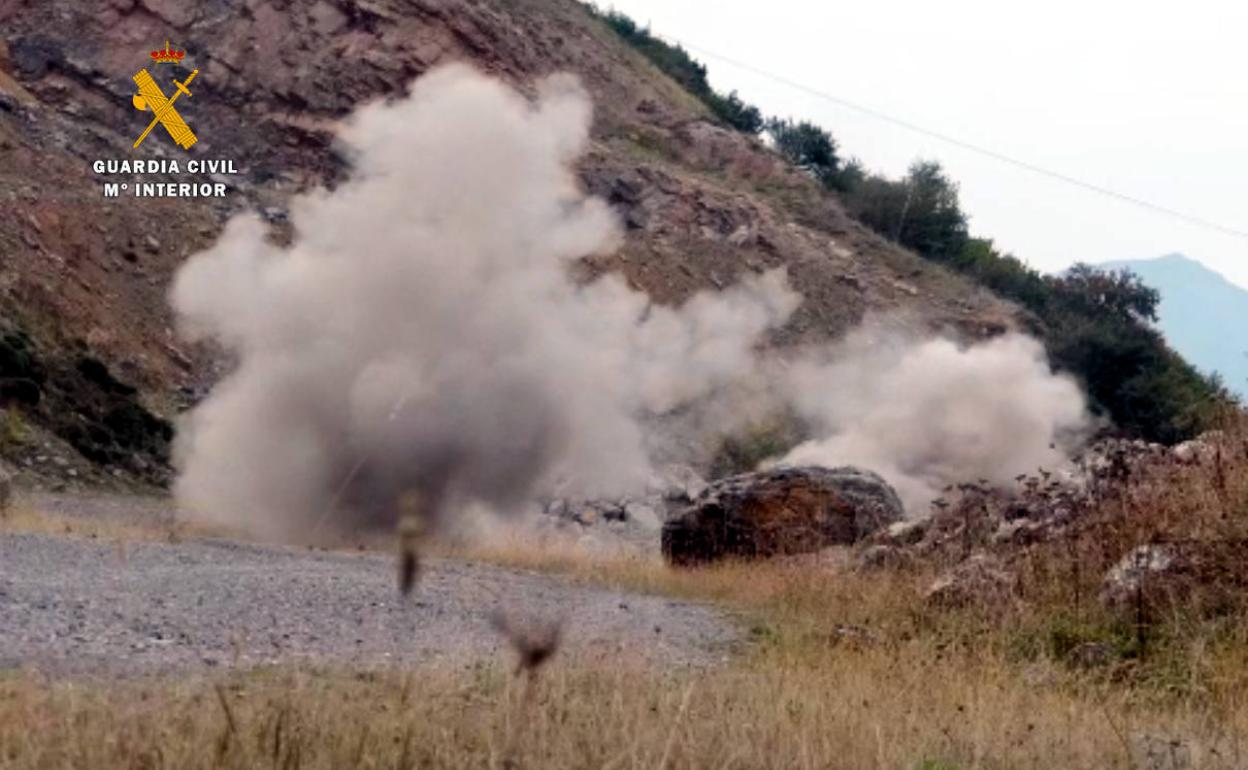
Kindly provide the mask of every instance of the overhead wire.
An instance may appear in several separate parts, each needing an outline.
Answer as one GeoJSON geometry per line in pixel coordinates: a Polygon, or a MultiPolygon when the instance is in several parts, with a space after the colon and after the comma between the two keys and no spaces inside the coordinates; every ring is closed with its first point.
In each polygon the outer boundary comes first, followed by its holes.
{"type": "Polygon", "coordinates": [[[1248,230],[1237,228],[1081,179],[932,129],[800,82],[788,77],[756,66],[699,45],[651,31],[652,36],[752,74],[873,118],[1050,179],[1067,184],[1188,223],[1248,241],[1248,230]]]}

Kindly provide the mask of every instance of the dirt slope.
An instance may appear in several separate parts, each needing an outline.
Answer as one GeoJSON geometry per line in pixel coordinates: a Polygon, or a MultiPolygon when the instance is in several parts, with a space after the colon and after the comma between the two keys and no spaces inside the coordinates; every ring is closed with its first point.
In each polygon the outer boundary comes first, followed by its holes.
{"type": "MultiPolygon", "coordinates": [[[[581,166],[585,186],[613,203],[628,228],[627,244],[618,254],[585,264],[586,275],[615,269],[661,302],[677,302],[700,288],[729,285],[741,273],[784,265],[807,300],[776,343],[789,344],[835,337],[871,311],[907,310],[915,323],[976,336],[995,333],[1014,323],[1015,309],[961,279],[889,244],[849,219],[834,200],[756,141],[713,124],[700,105],[571,0],[322,0],[299,2],[0,0],[0,335],[21,331],[44,369],[42,404],[0,390],[0,403],[31,417],[14,431],[0,424],[0,453],[21,464],[53,444],[76,466],[82,453],[123,477],[162,481],[168,427],[154,417],[171,418],[211,382],[220,364],[204,352],[180,346],[164,298],[172,272],[187,255],[211,242],[231,210],[259,206],[280,230],[287,198],[296,191],[339,179],[345,168],[332,143],[332,125],[361,102],[400,94],[408,82],[439,63],[462,60],[521,85],[553,70],[580,74],[596,100],[595,145],[581,166]],[[227,199],[103,199],[91,160],[188,156],[165,140],[130,149],[145,120],[131,105],[132,75],[166,39],[189,52],[182,65],[161,65],[160,80],[200,68],[184,113],[200,138],[189,158],[233,158],[242,174],[225,178],[233,187],[227,199]],[[82,374],[84,359],[104,363],[109,387],[82,374]]],[[[77,477],[98,479],[88,463],[77,477]]]]}

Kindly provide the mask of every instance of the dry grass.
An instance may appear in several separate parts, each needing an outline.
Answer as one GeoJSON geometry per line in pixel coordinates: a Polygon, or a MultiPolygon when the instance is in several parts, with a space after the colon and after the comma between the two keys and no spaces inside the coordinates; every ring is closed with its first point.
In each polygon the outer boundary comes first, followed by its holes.
{"type": "Polygon", "coordinates": [[[1243,768],[1248,757],[1237,754],[1240,736],[1248,735],[1248,689],[1231,679],[1200,694],[1167,695],[1145,685],[1075,669],[1045,653],[1020,655],[1018,632],[1044,616],[1038,609],[1005,616],[928,610],[920,598],[928,576],[917,573],[860,574],[763,564],[736,564],[699,571],[674,571],[647,559],[594,561],[572,552],[559,561],[517,547],[495,554],[497,561],[561,571],[587,580],[687,596],[710,597],[740,612],[753,643],[734,660],[714,669],[663,673],[626,660],[559,657],[533,681],[513,675],[509,658],[472,668],[387,672],[277,670],[227,675],[221,679],[136,681],[105,686],[80,683],[47,684],[27,675],[0,681],[0,766],[18,768],[378,767],[639,768],[1139,768],[1146,743],[1181,739],[1196,768],[1243,768]]]}
{"type": "Polygon", "coordinates": [[[1132,482],[1125,497],[1113,497],[1073,539],[1019,552],[1028,582],[1024,601],[1004,607],[935,608],[922,597],[941,564],[872,572],[788,563],[731,563],[698,570],[672,570],[653,558],[596,555],[573,547],[501,541],[463,555],[511,567],[559,573],[573,580],[717,603],[738,618],[750,642],[733,660],[713,669],[663,672],[626,660],[557,655],[538,677],[516,677],[508,657],[470,668],[375,672],[281,669],[201,679],[49,684],[24,673],[0,680],[0,767],[10,768],[410,768],[891,768],[925,770],[984,768],[1248,768],[1248,623],[1240,609],[1211,616],[1177,607],[1152,623],[1147,650],[1136,646],[1136,628],[1093,601],[1098,568],[1142,537],[1234,538],[1248,509],[1248,451],[1206,467],[1166,469],[1160,477],[1132,482]],[[1075,653],[1089,644],[1101,652],[1090,658],[1075,653]]]}
{"type": "Polygon", "coordinates": [[[238,540],[249,540],[247,533],[220,526],[210,525],[178,519],[161,518],[147,515],[119,516],[115,515],[73,515],[53,512],[25,502],[19,502],[12,507],[0,512],[0,535],[13,534],[29,534],[52,535],[116,543],[120,548],[129,543],[178,543],[195,538],[224,538],[238,540]]]}
{"type": "MultiPolygon", "coordinates": [[[[27,676],[0,682],[0,763],[7,767],[159,768],[264,767],[797,768],[1128,768],[1148,735],[1182,739],[1199,751],[1197,767],[1243,767],[1236,740],[1248,726],[1242,690],[1222,692],[1216,700],[1160,701],[1135,688],[1081,680],[1078,674],[1045,659],[1022,663],[1011,658],[1005,635],[984,622],[961,616],[941,626],[915,611],[919,584],[906,578],[841,580],[743,565],[702,573],[709,592],[727,592],[744,578],[756,585],[736,597],[755,606],[754,646],[737,661],[716,669],[662,674],[625,661],[562,658],[533,683],[512,677],[506,660],[475,668],[373,673],[281,670],[229,676],[223,681],[146,681],[105,687],[63,683],[49,686],[27,676]]],[[[692,582],[667,584],[693,591],[692,582]]]]}
{"type": "Polygon", "coordinates": [[[147,542],[177,542],[196,534],[203,535],[207,533],[196,530],[186,523],[125,520],[108,517],[74,516],[54,513],[26,504],[20,504],[0,514],[0,534],[37,534],[60,535],[90,539],[147,542]]]}
{"type": "Polygon", "coordinates": [[[23,680],[0,683],[0,754],[6,767],[159,768],[345,767],[720,768],[795,767],[874,768],[966,767],[1131,768],[1130,751],[1146,735],[1201,737],[1202,767],[1241,767],[1230,742],[1216,743],[1201,718],[1180,714],[1161,717],[1137,713],[1119,697],[1076,700],[1053,688],[1021,686],[990,660],[941,661],[898,668],[890,655],[830,656],[820,668],[770,666],[728,669],[711,675],[660,676],[627,667],[557,665],[526,694],[526,684],[497,668],[391,674],[272,672],[239,677],[218,688],[207,682],[133,683],[106,690],[63,685],[45,687],[23,680]]]}

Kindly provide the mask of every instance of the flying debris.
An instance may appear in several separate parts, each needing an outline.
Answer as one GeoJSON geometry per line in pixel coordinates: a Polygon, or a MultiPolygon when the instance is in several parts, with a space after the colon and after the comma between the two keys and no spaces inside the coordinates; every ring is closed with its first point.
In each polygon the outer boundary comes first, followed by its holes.
{"type": "Polygon", "coordinates": [[[421,516],[422,512],[419,492],[409,491],[401,496],[399,502],[400,513],[397,530],[399,543],[398,564],[398,586],[401,594],[407,596],[411,594],[420,576],[419,550],[425,529],[421,516]]]}
{"type": "Polygon", "coordinates": [[[509,643],[516,652],[518,657],[515,675],[526,673],[531,677],[535,676],[540,667],[550,660],[557,651],[561,643],[564,625],[563,620],[515,619],[501,609],[494,612],[491,617],[491,624],[509,643]]]}

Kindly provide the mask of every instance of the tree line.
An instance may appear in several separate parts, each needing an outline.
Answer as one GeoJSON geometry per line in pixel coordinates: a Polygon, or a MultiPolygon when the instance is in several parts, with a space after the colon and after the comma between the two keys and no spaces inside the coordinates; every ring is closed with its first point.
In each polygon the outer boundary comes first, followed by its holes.
{"type": "Polygon", "coordinates": [[[832,133],[809,121],[763,117],[759,109],[742,101],[735,92],[721,95],[709,86],[706,68],[679,45],[668,44],[618,11],[588,7],[618,35],[707,106],[712,115],[730,127],[749,135],[767,134],[777,151],[826,189],[840,197],[848,213],[874,231],[929,260],[954,269],[1031,312],[1032,331],[1043,340],[1054,368],[1081,379],[1096,411],[1111,418],[1120,431],[1128,435],[1169,443],[1184,440],[1212,427],[1222,409],[1236,401],[1216,375],[1203,375],[1171,349],[1155,326],[1160,295],[1130,271],[1104,271],[1082,263],[1059,275],[1044,275],[1011,254],[1000,252],[990,239],[971,236],[956,185],[936,161],[917,160],[900,180],[866,171],[857,159],[844,160],[832,133]]]}

